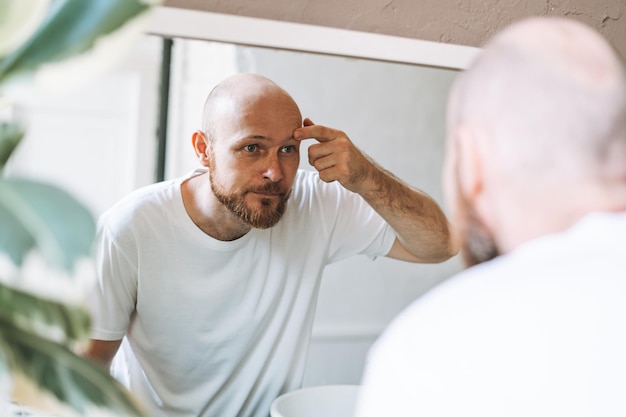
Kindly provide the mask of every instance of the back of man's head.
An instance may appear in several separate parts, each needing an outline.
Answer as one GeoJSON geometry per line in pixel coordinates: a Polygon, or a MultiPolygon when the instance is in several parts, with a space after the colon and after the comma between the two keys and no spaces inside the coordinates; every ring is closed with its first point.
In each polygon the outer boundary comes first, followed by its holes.
{"type": "Polygon", "coordinates": [[[447,173],[453,177],[459,195],[452,200],[458,206],[459,197],[474,208],[487,233],[492,235],[499,253],[509,251],[525,241],[544,234],[564,229],[589,212],[601,210],[626,210],[626,71],[622,60],[608,42],[592,29],[578,22],[561,18],[531,18],[513,24],[491,39],[471,67],[459,77],[451,93],[448,116],[448,149],[454,156],[447,173]],[[460,178],[469,171],[469,179],[460,178]]]}

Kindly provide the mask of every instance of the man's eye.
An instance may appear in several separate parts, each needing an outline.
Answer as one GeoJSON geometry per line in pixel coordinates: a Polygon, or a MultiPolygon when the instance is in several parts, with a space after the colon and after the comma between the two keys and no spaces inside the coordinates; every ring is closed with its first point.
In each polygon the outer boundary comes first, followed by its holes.
{"type": "Polygon", "coordinates": [[[295,151],[295,146],[293,145],[288,145],[290,146],[286,146],[281,149],[281,152],[286,153],[290,153],[295,151]]]}
{"type": "Polygon", "coordinates": [[[244,150],[247,152],[253,152],[257,150],[257,145],[251,144],[249,145],[244,146],[244,150]]]}

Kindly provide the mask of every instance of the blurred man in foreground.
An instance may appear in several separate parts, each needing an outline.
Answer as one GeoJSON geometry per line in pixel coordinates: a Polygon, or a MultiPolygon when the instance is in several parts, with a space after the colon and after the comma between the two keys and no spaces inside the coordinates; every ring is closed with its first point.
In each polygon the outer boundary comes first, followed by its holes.
{"type": "Polygon", "coordinates": [[[516,23],[492,38],[474,64],[457,79],[449,100],[447,157],[444,175],[446,198],[467,269],[423,297],[399,316],[373,348],[364,377],[364,385],[357,413],[359,417],[382,416],[609,416],[626,415],[626,145],[626,75],[623,61],[603,38],[585,25],[565,19],[533,18],[516,23]]]}

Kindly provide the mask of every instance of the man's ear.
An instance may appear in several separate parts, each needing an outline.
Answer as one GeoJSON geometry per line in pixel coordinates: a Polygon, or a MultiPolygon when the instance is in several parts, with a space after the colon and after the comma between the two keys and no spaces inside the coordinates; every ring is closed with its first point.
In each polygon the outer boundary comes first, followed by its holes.
{"type": "Polygon", "coordinates": [[[488,151],[489,142],[480,130],[463,127],[457,131],[456,143],[458,155],[458,174],[459,192],[463,194],[467,203],[472,207],[479,219],[488,230],[493,231],[498,221],[497,210],[494,199],[498,196],[494,194],[493,187],[494,178],[487,176],[492,175],[488,158],[495,153],[488,151]]]}
{"type": "Polygon", "coordinates": [[[483,156],[478,143],[480,139],[475,131],[465,126],[459,126],[456,131],[454,140],[456,148],[459,190],[468,202],[475,206],[482,195],[484,188],[483,156]]]}
{"type": "Polygon", "coordinates": [[[192,144],[198,159],[203,167],[210,167],[210,156],[209,158],[210,151],[210,147],[208,143],[208,139],[204,133],[204,132],[197,130],[192,134],[192,144]]]}

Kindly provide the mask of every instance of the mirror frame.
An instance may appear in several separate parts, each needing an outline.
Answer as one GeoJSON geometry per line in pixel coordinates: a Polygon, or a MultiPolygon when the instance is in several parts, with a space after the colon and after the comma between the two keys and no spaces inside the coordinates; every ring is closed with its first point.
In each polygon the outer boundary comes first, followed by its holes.
{"type": "Polygon", "coordinates": [[[477,56],[481,49],[474,47],[450,44],[379,34],[303,24],[170,7],[158,6],[152,11],[145,33],[169,38],[185,38],[289,50],[420,65],[460,70],[467,68],[473,59],[477,56]]]}

